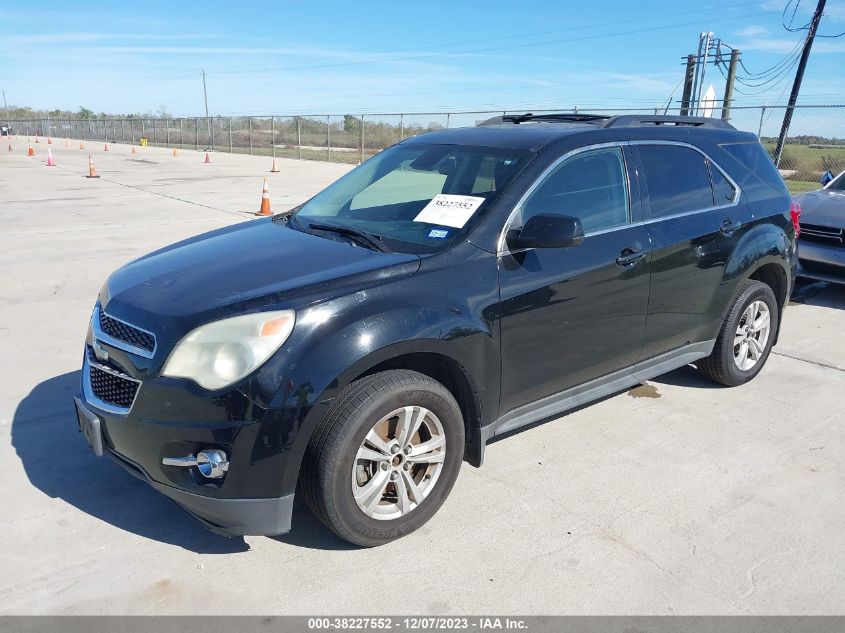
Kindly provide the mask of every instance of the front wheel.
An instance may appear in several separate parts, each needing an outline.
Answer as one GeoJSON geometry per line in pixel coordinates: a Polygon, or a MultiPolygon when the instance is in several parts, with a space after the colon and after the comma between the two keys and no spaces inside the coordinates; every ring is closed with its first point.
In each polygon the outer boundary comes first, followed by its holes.
{"type": "Polygon", "coordinates": [[[699,369],[705,376],[718,383],[728,386],[738,386],[754,378],[762,369],[770,353],[778,327],[778,308],[775,296],[770,286],[755,280],[747,280],[741,287],[738,295],[723,324],[711,355],[699,362],[699,369]]]}
{"type": "Polygon", "coordinates": [[[448,496],[460,468],[464,449],[464,425],[460,409],[452,394],[439,382],[413,371],[393,370],[372,375],[351,383],[335,401],[309,443],[302,476],[303,491],[310,508],[323,523],[343,539],[361,546],[376,546],[401,537],[419,528],[433,516],[448,496]]]}

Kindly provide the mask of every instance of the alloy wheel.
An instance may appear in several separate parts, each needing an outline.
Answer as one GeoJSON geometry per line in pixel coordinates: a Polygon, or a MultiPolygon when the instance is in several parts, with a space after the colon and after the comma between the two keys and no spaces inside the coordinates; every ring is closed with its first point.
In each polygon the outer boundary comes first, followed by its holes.
{"type": "Polygon", "coordinates": [[[379,520],[392,520],[406,515],[420,505],[433,489],[443,469],[446,449],[446,437],[442,424],[435,414],[427,408],[418,406],[405,406],[391,412],[376,422],[368,432],[357,451],[352,474],[352,491],[357,505],[367,516],[379,520]]]}
{"type": "Polygon", "coordinates": [[[734,342],[734,360],[738,368],[743,371],[747,371],[751,369],[759,362],[763,355],[770,335],[771,323],[771,314],[768,306],[764,301],[755,300],[744,310],[737,327],[734,342]]]}

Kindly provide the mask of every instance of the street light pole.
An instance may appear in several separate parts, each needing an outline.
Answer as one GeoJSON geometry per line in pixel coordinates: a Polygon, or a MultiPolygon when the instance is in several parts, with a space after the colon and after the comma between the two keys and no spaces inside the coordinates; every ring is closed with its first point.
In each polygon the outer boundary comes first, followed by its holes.
{"type": "Polygon", "coordinates": [[[207,121],[207,127],[208,137],[207,150],[209,145],[213,147],[213,143],[211,133],[211,122],[209,116],[206,82],[206,73],[204,69],[202,69],[202,76],[204,96],[205,110],[206,117],[207,121]]]}
{"type": "Polygon", "coordinates": [[[4,108],[6,115],[8,126],[8,133],[11,137],[11,126],[10,113],[6,101],[5,91],[3,89],[2,94],[3,98],[4,108]]]}

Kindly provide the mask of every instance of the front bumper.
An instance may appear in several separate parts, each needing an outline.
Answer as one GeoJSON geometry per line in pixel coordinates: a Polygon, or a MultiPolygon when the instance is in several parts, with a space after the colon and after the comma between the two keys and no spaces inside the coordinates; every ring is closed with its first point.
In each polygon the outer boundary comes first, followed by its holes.
{"type": "MultiPolygon", "coordinates": [[[[90,424],[85,435],[95,452],[106,455],[135,477],[145,482],[172,500],[181,508],[207,528],[224,536],[247,535],[278,535],[290,531],[294,496],[293,492],[279,496],[254,498],[221,496],[228,492],[230,487],[225,478],[219,482],[208,480],[204,483],[195,468],[181,468],[159,465],[155,468],[145,467],[124,453],[132,453],[133,442],[128,442],[126,451],[120,443],[115,444],[113,432],[116,426],[126,427],[117,434],[122,437],[127,437],[127,430],[133,427],[136,434],[147,435],[149,430],[141,420],[116,419],[108,414],[93,407],[81,397],[74,398],[80,416],[85,412],[97,421],[95,429],[97,436],[93,439],[90,424]],[[168,473],[175,479],[181,479],[180,485],[160,481],[168,473]]],[[[161,429],[166,437],[170,437],[173,430],[161,429]]],[[[242,465],[241,470],[251,471],[249,465],[242,465]]],[[[215,446],[230,446],[218,442],[215,446]]]]}
{"type": "Polygon", "coordinates": [[[799,240],[798,251],[798,257],[797,276],[814,280],[840,284],[845,284],[845,247],[838,245],[831,245],[799,240]]]}
{"type": "Polygon", "coordinates": [[[90,442],[95,427],[97,442],[93,447],[96,453],[108,455],[127,470],[168,497],[210,529],[223,534],[275,535],[289,531],[298,467],[290,457],[292,447],[311,406],[297,401],[274,408],[264,408],[236,388],[210,393],[191,381],[160,377],[154,366],[158,359],[142,357],[98,339],[89,328],[84,355],[79,397],[75,399],[80,411],[80,424],[90,442]],[[213,449],[224,451],[231,465],[223,478],[205,479],[197,468],[162,464],[163,457],[182,457],[213,449]],[[121,395],[92,383],[94,369],[102,381],[104,371],[119,382],[131,381],[137,388],[131,397],[120,403],[107,402],[97,396],[104,392],[107,399],[121,395]],[[82,423],[84,417],[93,418],[94,422],[82,423]]]}
{"type": "Polygon", "coordinates": [[[258,371],[226,389],[207,391],[191,380],[161,376],[161,368],[176,342],[160,333],[168,331],[165,323],[156,333],[135,324],[133,318],[98,302],[92,315],[83,351],[78,420],[95,453],[107,456],[169,498],[211,530],[224,534],[275,535],[290,531],[292,507],[302,459],[311,433],[325,414],[330,401],[316,401],[311,383],[289,373],[286,365],[266,364],[258,371]],[[185,463],[184,457],[199,456],[202,452],[223,451],[228,464],[224,477],[204,478],[195,462],[185,463]]]}
{"type": "Polygon", "coordinates": [[[189,492],[154,481],[137,465],[110,449],[105,449],[105,454],[131,474],[147,483],[159,492],[171,499],[182,509],[208,529],[224,536],[252,535],[271,536],[290,532],[294,498],[292,494],[277,498],[262,498],[258,499],[240,498],[229,499],[209,497],[189,492]]]}

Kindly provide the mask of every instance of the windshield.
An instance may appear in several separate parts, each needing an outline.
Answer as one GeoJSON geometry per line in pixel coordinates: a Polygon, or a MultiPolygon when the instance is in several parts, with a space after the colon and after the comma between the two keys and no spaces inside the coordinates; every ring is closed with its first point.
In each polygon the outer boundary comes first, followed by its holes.
{"type": "Polygon", "coordinates": [[[425,253],[440,250],[467,232],[487,211],[505,188],[533,155],[528,151],[469,146],[413,144],[397,145],[382,152],[358,167],[301,206],[295,215],[297,227],[307,231],[310,224],[349,228],[382,238],[390,250],[425,253]]]}

